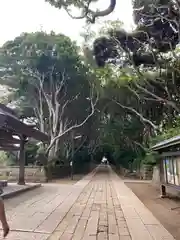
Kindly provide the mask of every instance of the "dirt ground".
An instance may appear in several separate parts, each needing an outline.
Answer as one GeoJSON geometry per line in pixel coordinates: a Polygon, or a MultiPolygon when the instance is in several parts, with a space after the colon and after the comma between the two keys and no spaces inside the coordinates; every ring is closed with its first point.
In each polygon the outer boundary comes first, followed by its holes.
{"type": "Polygon", "coordinates": [[[161,223],[173,236],[176,240],[180,240],[180,200],[162,199],[160,197],[160,193],[159,189],[155,188],[155,187],[148,183],[130,182],[126,182],[126,184],[136,195],[144,204],[153,214],[161,223]],[[179,208],[172,210],[172,208],[177,208],[175,207],[179,207],[179,208]]]}

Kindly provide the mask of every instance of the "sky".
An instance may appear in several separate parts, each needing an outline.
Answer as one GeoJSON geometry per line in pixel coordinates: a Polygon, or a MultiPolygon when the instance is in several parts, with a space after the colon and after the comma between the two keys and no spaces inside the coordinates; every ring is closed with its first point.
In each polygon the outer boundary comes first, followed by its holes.
{"type": "MultiPolygon", "coordinates": [[[[68,36],[73,40],[76,40],[79,44],[82,40],[80,34],[82,31],[85,24],[85,20],[75,20],[71,19],[65,11],[54,8],[43,0],[0,0],[0,45],[9,40],[12,40],[23,32],[33,32],[41,30],[48,32],[52,30],[57,33],[62,33],[68,36]]],[[[101,21],[108,20],[116,20],[118,19],[124,22],[124,27],[128,30],[132,29],[133,24],[132,13],[132,9],[131,0],[118,0],[116,8],[114,12],[107,17],[101,18],[101,21]]],[[[106,9],[109,3],[109,0],[98,0],[98,8],[102,9],[106,9]]],[[[97,24],[93,26],[97,29],[97,24]]]]}

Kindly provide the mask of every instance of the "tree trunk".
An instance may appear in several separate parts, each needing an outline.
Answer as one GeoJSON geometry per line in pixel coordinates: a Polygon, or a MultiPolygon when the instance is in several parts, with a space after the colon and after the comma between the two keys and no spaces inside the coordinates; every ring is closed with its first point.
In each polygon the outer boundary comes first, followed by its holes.
{"type": "Polygon", "coordinates": [[[18,184],[21,185],[25,185],[25,138],[24,135],[21,139],[20,147],[19,158],[19,175],[18,184]]]}
{"type": "Polygon", "coordinates": [[[55,144],[54,153],[56,157],[58,152],[59,151],[60,145],[60,139],[57,139],[57,140],[55,144]]]}
{"type": "Polygon", "coordinates": [[[55,146],[53,146],[50,150],[48,154],[48,162],[52,161],[55,157],[55,146]]]}

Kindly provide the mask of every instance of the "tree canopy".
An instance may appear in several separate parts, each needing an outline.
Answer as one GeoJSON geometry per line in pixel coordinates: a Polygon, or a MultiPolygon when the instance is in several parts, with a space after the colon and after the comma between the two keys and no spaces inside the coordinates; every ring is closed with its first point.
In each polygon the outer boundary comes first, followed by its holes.
{"type": "Polygon", "coordinates": [[[125,63],[129,64],[133,64],[137,66],[142,65],[149,66],[153,66],[157,63],[155,62],[160,59],[162,54],[174,50],[179,42],[179,23],[180,15],[178,10],[180,6],[178,1],[162,1],[134,1],[134,20],[137,26],[135,30],[129,33],[122,29],[117,30],[117,29],[109,31],[108,36],[103,36],[99,38],[94,41],[94,52],[98,66],[103,66],[107,61],[119,63],[119,56],[123,56],[122,51],[130,56],[129,60],[125,63]]]}
{"type": "MultiPolygon", "coordinates": [[[[134,17],[137,27],[133,32],[129,33],[122,29],[112,27],[102,35],[96,38],[94,42],[93,51],[97,65],[102,68],[107,78],[105,85],[108,91],[106,95],[111,103],[110,110],[107,110],[110,120],[115,115],[113,122],[108,120],[114,130],[118,132],[122,132],[122,139],[118,136],[121,142],[121,146],[116,139],[118,151],[122,151],[124,155],[130,155],[127,159],[131,159],[131,150],[134,154],[133,156],[134,160],[139,155],[144,155],[151,144],[166,137],[171,136],[176,131],[172,131],[173,127],[178,125],[179,117],[179,45],[179,1],[134,1],[134,17]],[[128,121],[128,128],[131,129],[129,137],[125,125],[128,121]],[[122,146],[125,141],[125,147],[122,146]],[[126,116],[123,121],[124,114],[126,116]],[[120,126],[120,122],[124,123],[120,126]],[[134,130],[132,136],[132,129],[134,130]]],[[[115,135],[111,133],[108,129],[108,139],[112,136],[115,140],[115,135]]]]}
{"type": "MultiPolygon", "coordinates": [[[[113,22],[102,28],[98,36],[94,39],[92,47],[85,39],[84,54],[80,54],[80,50],[70,38],[61,34],[39,32],[35,33],[25,33],[4,44],[0,50],[0,83],[6,85],[12,89],[10,97],[12,102],[22,119],[28,120],[35,123],[37,127],[51,136],[51,140],[45,151],[48,159],[61,158],[72,159],[72,145],[75,144],[75,153],[81,160],[83,155],[87,159],[91,158],[100,159],[105,152],[115,164],[123,164],[126,168],[138,159],[143,159],[149,163],[151,158],[150,145],[160,140],[179,132],[180,93],[179,34],[179,2],[162,0],[134,0],[133,4],[136,27],[132,32],[126,32],[118,21],[113,22]],[[76,136],[80,136],[77,141],[73,142],[76,136]]],[[[73,18],[86,18],[89,22],[94,23],[97,17],[103,17],[113,12],[116,6],[116,0],[110,0],[106,10],[92,10],[97,1],[89,1],[73,0],[69,2],[46,0],[52,5],[60,9],[63,8],[72,16],[74,7],[82,10],[81,15],[73,18]]],[[[91,40],[94,36],[89,30],[88,36],[91,40]]]]}
{"type": "Polygon", "coordinates": [[[21,118],[29,119],[34,124],[43,132],[47,133],[50,137],[50,142],[45,151],[46,155],[52,159],[57,156],[60,148],[64,148],[66,141],[64,137],[68,135],[71,130],[81,131],[77,129],[84,125],[91,117],[95,111],[95,106],[97,102],[97,93],[94,82],[93,75],[88,67],[84,65],[83,60],[79,54],[78,46],[67,37],[61,34],[57,35],[53,33],[49,34],[41,32],[31,34],[25,33],[11,41],[4,44],[0,50],[1,80],[1,84],[5,84],[14,89],[14,100],[17,100],[16,104],[13,102],[16,108],[19,108],[19,113],[21,118]],[[63,136],[63,142],[61,139],[63,136]]]}

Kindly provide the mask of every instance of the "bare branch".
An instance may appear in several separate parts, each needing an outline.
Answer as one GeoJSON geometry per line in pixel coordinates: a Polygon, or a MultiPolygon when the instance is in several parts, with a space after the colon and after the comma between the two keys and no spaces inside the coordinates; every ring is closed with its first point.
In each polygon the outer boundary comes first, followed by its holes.
{"type": "Polygon", "coordinates": [[[67,13],[71,18],[76,19],[82,19],[86,17],[87,17],[89,10],[89,6],[92,0],[89,0],[87,4],[87,5],[84,6],[82,12],[81,16],[74,16],[72,15],[67,7],[65,7],[65,9],[67,13]]]}
{"type": "Polygon", "coordinates": [[[70,159],[72,159],[73,156],[79,151],[84,144],[87,139],[87,135],[82,142],[74,152],[74,155],[70,157],[72,158],[70,159]]]}
{"type": "Polygon", "coordinates": [[[139,95],[135,90],[130,87],[131,86],[126,85],[126,86],[130,92],[131,91],[138,99],[139,100],[140,100],[140,96],[139,95]]]}
{"type": "Polygon", "coordinates": [[[112,100],[112,101],[121,107],[121,108],[129,110],[129,111],[134,113],[135,115],[139,117],[141,121],[147,123],[152,127],[154,128],[152,129],[156,129],[159,127],[154,124],[149,120],[143,116],[133,108],[126,106],[123,105],[115,100],[112,100]]]}
{"type": "Polygon", "coordinates": [[[65,7],[65,9],[69,16],[74,19],[82,19],[86,17],[88,22],[93,23],[95,23],[96,18],[101,17],[107,16],[107,15],[111,14],[114,10],[116,6],[116,0],[110,0],[110,3],[108,7],[107,8],[107,9],[100,11],[94,11],[89,8],[90,4],[92,1],[93,0],[89,0],[87,4],[84,6],[83,7],[83,11],[81,15],[82,16],[77,16],[77,17],[72,15],[67,7],[65,7]]]}
{"type": "Polygon", "coordinates": [[[91,18],[88,18],[88,21],[91,23],[95,23],[96,18],[99,17],[103,17],[108,15],[113,12],[116,6],[116,0],[110,0],[110,4],[108,8],[102,11],[95,11],[97,12],[90,11],[92,16],[91,18]]]}
{"type": "Polygon", "coordinates": [[[163,103],[165,103],[173,108],[178,112],[180,112],[180,110],[173,101],[170,101],[159,96],[158,96],[155,94],[149,91],[145,88],[136,83],[135,84],[137,88],[138,88],[147,94],[153,97],[163,103]]]}
{"type": "Polygon", "coordinates": [[[88,115],[81,123],[77,124],[74,125],[68,128],[62,132],[59,133],[58,136],[57,136],[52,139],[50,144],[48,148],[47,149],[46,153],[48,154],[50,150],[58,139],[62,137],[64,135],[73,130],[83,126],[93,115],[95,111],[95,107],[98,101],[98,97],[96,97],[95,102],[93,102],[93,98],[91,96],[90,103],[91,107],[91,111],[89,115],[88,113],[88,115]]]}
{"type": "Polygon", "coordinates": [[[100,137],[97,137],[95,141],[93,141],[93,144],[90,144],[90,152],[89,150],[90,154],[91,154],[95,152],[95,151],[98,147],[99,146],[101,145],[99,144],[98,143],[100,139],[100,137]]]}
{"type": "Polygon", "coordinates": [[[145,150],[145,147],[140,143],[134,140],[133,143],[137,145],[143,150],[145,150]]]}

